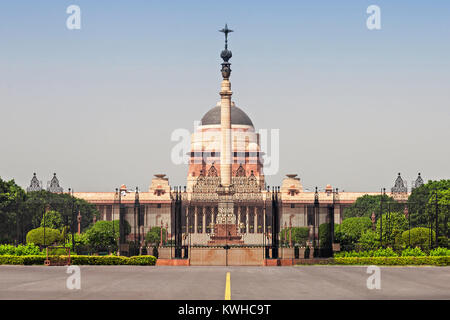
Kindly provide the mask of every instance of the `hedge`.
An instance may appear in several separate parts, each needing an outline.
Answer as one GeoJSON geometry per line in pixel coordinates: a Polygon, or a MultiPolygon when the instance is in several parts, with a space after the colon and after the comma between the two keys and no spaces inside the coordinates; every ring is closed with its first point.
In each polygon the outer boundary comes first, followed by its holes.
{"type": "MultiPolygon", "coordinates": [[[[76,255],[71,257],[71,261],[72,265],[155,265],[157,259],[153,256],[135,256],[131,257],[115,256],[90,256],[76,255]]],[[[43,265],[46,258],[45,256],[30,255],[28,256],[22,256],[2,255],[0,258],[0,265],[43,265]]],[[[50,256],[51,259],[67,259],[67,256],[50,256]]]]}
{"type": "Polygon", "coordinates": [[[334,258],[333,264],[344,265],[425,265],[446,266],[450,265],[450,256],[420,256],[416,257],[410,256],[403,256],[401,257],[338,257],[334,258]]]}

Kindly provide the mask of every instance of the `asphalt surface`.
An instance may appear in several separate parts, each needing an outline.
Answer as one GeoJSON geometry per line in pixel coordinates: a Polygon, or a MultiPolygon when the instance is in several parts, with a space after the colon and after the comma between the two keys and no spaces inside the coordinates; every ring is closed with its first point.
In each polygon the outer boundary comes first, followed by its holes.
{"type": "Polygon", "coordinates": [[[226,274],[230,271],[231,300],[244,299],[268,300],[287,299],[301,300],[306,299],[441,299],[450,300],[450,267],[381,267],[381,289],[368,289],[366,284],[368,276],[367,267],[359,266],[307,266],[285,267],[174,267],[116,266],[80,266],[81,289],[70,290],[66,286],[67,278],[72,275],[66,273],[67,267],[23,266],[0,266],[0,299],[160,299],[177,300],[182,299],[205,300],[214,299],[223,300],[225,296],[226,274]]]}

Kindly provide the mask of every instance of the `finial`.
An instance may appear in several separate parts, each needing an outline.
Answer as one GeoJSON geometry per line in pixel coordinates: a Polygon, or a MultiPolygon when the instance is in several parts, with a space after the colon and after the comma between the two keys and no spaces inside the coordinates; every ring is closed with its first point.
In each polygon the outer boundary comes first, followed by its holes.
{"type": "Polygon", "coordinates": [[[228,33],[233,32],[233,30],[227,28],[229,27],[225,23],[225,27],[219,31],[225,34],[225,48],[221,53],[221,55],[220,55],[224,62],[220,65],[222,65],[221,73],[222,72],[223,79],[229,79],[231,72],[230,63],[228,62],[231,57],[232,57],[232,53],[228,48],[228,33]]]}
{"type": "Polygon", "coordinates": [[[229,29],[228,28],[226,23],[225,26],[223,29],[219,30],[219,31],[224,33],[225,35],[225,50],[227,50],[227,43],[228,33],[234,32],[233,30],[229,29]]]}

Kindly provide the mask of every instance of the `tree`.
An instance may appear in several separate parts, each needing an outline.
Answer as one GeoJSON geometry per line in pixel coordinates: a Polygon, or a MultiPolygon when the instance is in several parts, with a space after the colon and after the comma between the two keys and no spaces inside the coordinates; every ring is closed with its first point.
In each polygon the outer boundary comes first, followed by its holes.
{"type": "Polygon", "coordinates": [[[52,211],[56,211],[61,214],[62,224],[69,227],[70,231],[73,227],[75,232],[77,231],[77,220],[78,212],[80,212],[82,218],[81,221],[81,232],[87,230],[93,223],[93,217],[100,218],[100,214],[94,205],[89,203],[85,200],[76,198],[67,193],[53,193],[43,190],[41,191],[36,191],[27,193],[26,210],[34,215],[33,216],[31,223],[38,226],[40,225],[43,218],[43,213],[47,208],[52,211]]]}
{"type": "Polygon", "coordinates": [[[41,222],[41,227],[45,227],[50,228],[61,230],[63,226],[62,218],[60,213],[56,211],[52,210],[44,214],[44,217],[41,222]]]}
{"type": "Polygon", "coordinates": [[[26,197],[26,193],[21,187],[16,184],[14,180],[5,181],[0,178],[0,242],[12,243],[16,240],[23,241],[23,235],[21,223],[23,219],[21,212],[26,197]]]}
{"type": "MultiPolygon", "coordinates": [[[[365,195],[356,199],[356,201],[350,206],[344,209],[343,214],[344,219],[352,217],[366,217],[370,218],[374,212],[378,217],[381,209],[385,214],[389,209],[393,210],[395,208],[387,208],[390,206],[400,206],[393,198],[386,195],[380,195],[373,196],[375,195],[365,195]],[[383,200],[383,208],[381,205],[381,200],[383,200]]],[[[396,211],[400,208],[395,207],[396,211]]]]}
{"type": "Polygon", "coordinates": [[[354,217],[348,218],[343,220],[343,222],[335,227],[336,240],[343,246],[352,245],[356,244],[363,233],[364,232],[371,228],[372,224],[371,219],[367,217],[354,217]]]}
{"type": "MultiPolygon", "coordinates": [[[[119,220],[114,220],[114,222],[110,221],[98,221],[91,227],[86,231],[86,237],[87,243],[97,250],[113,249],[113,251],[117,250],[117,242],[119,238],[119,220]]],[[[130,224],[126,220],[124,224],[125,231],[125,235],[130,234],[131,230],[130,224]]]]}
{"type": "Polygon", "coordinates": [[[63,243],[64,241],[61,234],[59,230],[50,228],[47,228],[39,227],[28,232],[26,238],[27,244],[32,244],[45,246],[52,245],[57,245],[63,243]]]}
{"type": "MultiPolygon", "coordinates": [[[[148,244],[155,245],[159,245],[161,240],[161,227],[154,226],[156,227],[152,227],[147,233],[146,236],[146,240],[148,244]]],[[[164,228],[162,228],[163,242],[164,244],[166,241],[166,229],[164,228]]]]}
{"type": "MultiPolygon", "coordinates": [[[[306,245],[306,243],[309,237],[309,228],[307,227],[291,227],[291,240],[293,245],[297,244],[302,246],[306,245]]],[[[280,239],[283,244],[289,244],[289,232],[290,228],[288,227],[283,229],[282,229],[279,234],[280,235],[280,239]]]]}
{"type": "Polygon", "coordinates": [[[436,216],[436,211],[438,214],[438,226],[439,236],[445,237],[444,242],[447,242],[450,235],[450,223],[449,219],[450,215],[450,179],[445,180],[435,181],[431,180],[419,187],[414,189],[408,199],[408,207],[412,227],[422,227],[429,228],[431,225],[435,230],[436,216]]]}
{"type": "Polygon", "coordinates": [[[376,228],[379,239],[381,229],[382,241],[383,245],[388,245],[393,246],[400,245],[401,241],[400,237],[403,232],[408,229],[409,225],[408,226],[408,221],[402,212],[390,212],[392,213],[383,214],[382,219],[382,227],[380,219],[378,219],[376,228]]]}

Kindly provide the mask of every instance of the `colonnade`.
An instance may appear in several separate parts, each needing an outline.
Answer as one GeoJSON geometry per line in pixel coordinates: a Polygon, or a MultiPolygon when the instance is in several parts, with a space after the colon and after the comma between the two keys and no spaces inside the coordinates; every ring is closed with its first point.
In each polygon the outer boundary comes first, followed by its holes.
{"type": "MultiPolygon", "coordinates": [[[[217,213],[217,206],[194,205],[194,206],[186,206],[186,224],[189,228],[189,233],[210,233],[216,223],[217,213]],[[207,223],[208,220],[211,223],[207,223]]],[[[264,208],[256,206],[236,206],[234,214],[240,233],[263,233],[263,229],[266,224],[264,208]]]]}

